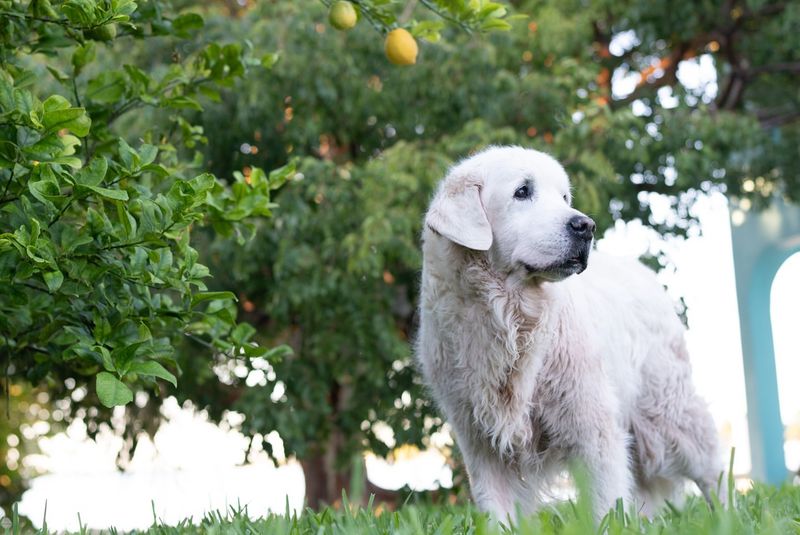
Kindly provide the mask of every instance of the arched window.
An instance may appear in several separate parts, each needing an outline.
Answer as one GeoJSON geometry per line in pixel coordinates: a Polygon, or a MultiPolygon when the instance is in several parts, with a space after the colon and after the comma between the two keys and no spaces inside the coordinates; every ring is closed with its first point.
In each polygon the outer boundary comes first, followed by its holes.
{"type": "Polygon", "coordinates": [[[792,444],[783,443],[786,436],[784,424],[793,421],[800,397],[794,397],[798,387],[791,383],[796,376],[791,372],[796,364],[791,361],[792,342],[788,342],[789,360],[780,355],[781,369],[776,362],[776,349],[785,356],[785,351],[775,347],[773,329],[780,331],[781,345],[785,344],[784,331],[793,334],[798,331],[797,298],[786,295],[794,285],[782,281],[796,277],[784,275],[782,267],[796,273],[793,267],[798,260],[786,260],[800,250],[800,207],[786,203],[777,195],[767,208],[759,211],[749,211],[741,204],[732,201],[731,219],[732,236],[742,349],[747,395],[749,434],[754,479],[776,484],[786,480],[788,465],[800,465],[800,453],[791,459],[786,459],[785,454],[797,447],[792,436],[792,444]],[[781,408],[781,397],[789,401],[781,408]],[[787,328],[783,322],[793,320],[787,328]],[[796,312],[783,313],[787,308],[796,312]],[[779,394],[779,382],[784,386],[779,394]]]}
{"type": "Polygon", "coordinates": [[[785,442],[784,446],[786,467],[796,473],[800,466],[800,253],[795,253],[784,262],[778,270],[772,284],[770,300],[770,314],[777,376],[781,418],[785,431],[785,442]]]}

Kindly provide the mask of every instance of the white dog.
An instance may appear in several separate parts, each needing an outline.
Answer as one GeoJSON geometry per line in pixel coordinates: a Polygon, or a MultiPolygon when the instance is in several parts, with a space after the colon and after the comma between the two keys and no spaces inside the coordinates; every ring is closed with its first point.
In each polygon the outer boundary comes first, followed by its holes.
{"type": "Polygon", "coordinates": [[[641,502],[650,510],[679,491],[686,477],[696,482],[707,498],[722,470],[716,427],[704,403],[694,391],[682,325],[670,301],[652,272],[639,263],[593,252],[587,266],[595,225],[591,219],[571,207],[569,179],[561,166],[549,155],[517,147],[494,147],[469,158],[454,166],[440,185],[424,221],[420,330],[417,351],[425,379],[454,432],[468,471],[472,493],[479,507],[501,520],[535,509],[547,491],[548,478],[561,472],[568,461],[577,460],[588,470],[596,518],[602,517],[619,498],[641,502]]]}

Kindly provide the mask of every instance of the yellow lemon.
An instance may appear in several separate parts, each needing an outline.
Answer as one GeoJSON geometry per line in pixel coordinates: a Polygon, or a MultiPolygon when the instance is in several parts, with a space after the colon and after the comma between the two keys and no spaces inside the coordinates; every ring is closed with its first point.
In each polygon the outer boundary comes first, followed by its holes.
{"type": "Polygon", "coordinates": [[[406,29],[398,28],[388,33],[385,43],[385,52],[390,62],[396,65],[411,65],[416,63],[418,51],[418,46],[412,35],[406,29]]]}
{"type": "Polygon", "coordinates": [[[348,1],[336,1],[331,7],[329,13],[329,20],[331,25],[338,30],[348,30],[354,27],[357,22],[357,13],[352,3],[348,1]]]}

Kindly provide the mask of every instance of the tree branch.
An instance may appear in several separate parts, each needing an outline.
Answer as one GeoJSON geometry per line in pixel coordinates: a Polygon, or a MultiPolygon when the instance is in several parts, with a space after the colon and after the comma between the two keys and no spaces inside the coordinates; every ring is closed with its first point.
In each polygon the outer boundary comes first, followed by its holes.
{"type": "Polygon", "coordinates": [[[767,115],[757,114],[759,122],[762,128],[773,128],[782,126],[800,120],[800,110],[793,110],[795,111],[780,113],[775,113],[767,115]]]}
{"type": "Polygon", "coordinates": [[[645,75],[635,90],[625,97],[612,101],[613,107],[618,108],[624,106],[638,99],[643,97],[645,92],[650,92],[661,87],[674,85],[678,82],[677,77],[678,66],[681,60],[690,48],[690,43],[682,43],[677,46],[670,55],[662,60],[662,64],[667,63],[664,66],[664,74],[652,82],[648,82],[645,75]]]}
{"type": "Polygon", "coordinates": [[[769,16],[779,14],[786,10],[787,4],[786,2],[779,2],[772,4],[768,4],[759,9],[755,11],[745,11],[742,18],[747,18],[751,19],[769,16]]]}
{"type": "Polygon", "coordinates": [[[14,178],[15,170],[15,162],[10,171],[10,175],[8,180],[5,185],[3,193],[0,196],[0,204],[4,204],[6,201],[5,197],[14,178]]]}
{"type": "Polygon", "coordinates": [[[758,75],[764,73],[800,73],[800,62],[785,62],[781,63],[776,63],[752,67],[745,70],[745,74],[748,76],[758,75]]]}

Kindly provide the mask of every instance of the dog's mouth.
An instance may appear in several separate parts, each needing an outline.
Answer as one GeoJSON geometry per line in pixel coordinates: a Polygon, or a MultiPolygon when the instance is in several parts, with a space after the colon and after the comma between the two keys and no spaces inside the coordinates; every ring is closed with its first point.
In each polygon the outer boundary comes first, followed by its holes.
{"type": "Polygon", "coordinates": [[[588,258],[591,246],[589,242],[573,250],[567,258],[559,262],[545,266],[534,266],[523,262],[523,266],[529,276],[550,281],[557,281],[562,280],[572,275],[582,273],[586,268],[588,264],[588,258]]]}

